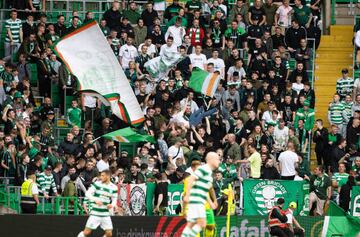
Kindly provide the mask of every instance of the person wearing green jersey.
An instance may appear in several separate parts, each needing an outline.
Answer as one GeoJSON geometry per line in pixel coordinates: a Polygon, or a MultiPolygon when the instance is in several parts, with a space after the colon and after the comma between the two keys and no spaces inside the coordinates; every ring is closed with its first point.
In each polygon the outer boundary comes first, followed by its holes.
{"type": "Polygon", "coordinates": [[[90,236],[93,230],[96,230],[99,225],[105,232],[104,236],[108,237],[112,237],[112,231],[113,227],[112,222],[110,216],[113,212],[114,208],[116,212],[117,206],[117,193],[118,189],[117,186],[110,181],[111,176],[111,172],[108,170],[102,170],[100,177],[100,181],[93,183],[86,193],[86,197],[91,205],[90,215],[88,219],[84,230],[79,233],[77,237],[81,237],[90,236]]]}
{"type": "Polygon", "coordinates": [[[72,126],[76,126],[81,127],[81,123],[82,111],[78,106],[78,103],[76,99],[73,99],[71,103],[71,109],[70,107],[67,111],[67,123],[72,126]]]}
{"type": "Polygon", "coordinates": [[[213,201],[209,198],[208,193],[213,184],[213,180],[212,176],[213,170],[217,169],[220,163],[220,159],[218,154],[214,152],[209,152],[206,157],[206,164],[201,166],[188,178],[186,190],[184,199],[184,203],[188,205],[188,211],[186,216],[187,224],[181,235],[183,237],[194,237],[198,235],[202,229],[206,227],[206,212],[205,205],[207,201],[212,209],[216,209],[216,206],[213,201]]]}
{"type": "Polygon", "coordinates": [[[350,174],[346,173],[346,168],[344,163],[339,163],[338,170],[338,172],[334,173],[332,177],[332,185],[333,191],[332,198],[338,205],[339,203],[339,196],[340,190],[342,185],[346,184],[347,181],[350,174]]]}
{"type": "Polygon", "coordinates": [[[340,134],[344,137],[346,129],[346,125],[344,129],[343,123],[344,125],[346,122],[346,116],[347,118],[346,111],[344,105],[340,101],[341,96],[337,93],[336,93],[333,98],[333,102],[331,103],[330,104],[328,110],[328,122],[329,120],[330,124],[334,124],[338,126],[340,134]]]}

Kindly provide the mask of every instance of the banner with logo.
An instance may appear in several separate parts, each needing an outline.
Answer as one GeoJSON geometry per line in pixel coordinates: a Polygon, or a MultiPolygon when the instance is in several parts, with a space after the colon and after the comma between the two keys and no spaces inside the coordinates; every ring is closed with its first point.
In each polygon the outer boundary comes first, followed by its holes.
{"type": "MultiPolygon", "coordinates": [[[[169,184],[168,187],[168,206],[166,211],[166,215],[171,216],[177,215],[176,213],[176,209],[180,203],[182,199],[183,189],[183,184],[169,184]]],[[[153,213],[153,207],[154,193],[156,184],[152,183],[148,183],[147,186],[146,206],[147,210],[147,215],[152,217],[153,213]]]]}
{"type": "Polygon", "coordinates": [[[121,207],[123,211],[122,215],[127,216],[145,216],[146,212],[146,193],[147,189],[146,184],[124,184],[119,187],[118,203],[121,207]]]}
{"type": "Polygon", "coordinates": [[[294,213],[294,215],[299,215],[306,216],[309,211],[309,184],[305,181],[293,181],[271,180],[244,180],[243,185],[244,209],[244,215],[267,215],[270,210],[276,203],[277,199],[281,197],[285,199],[285,209],[289,203],[293,201],[297,203],[297,208],[294,213]]]}
{"type": "Polygon", "coordinates": [[[354,216],[360,217],[360,186],[353,186],[351,194],[351,215],[354,216]]]}

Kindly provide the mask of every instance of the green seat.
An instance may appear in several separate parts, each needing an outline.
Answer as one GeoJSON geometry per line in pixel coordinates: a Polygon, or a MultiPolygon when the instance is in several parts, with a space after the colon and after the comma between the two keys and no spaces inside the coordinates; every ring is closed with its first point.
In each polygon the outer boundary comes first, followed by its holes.
{"type": "Polygon", "coordinates": [[[294,59],[290,59],[289,62],[289,68],[290,70],[294,70],[296,66],[296,60],[294,59]]]}
{"type": "Polygon", "coordinates": [[[128,153],[128,157],[133,157],[135,155],[137,154],[133,154],[137,151],[134,151],[134,146],[135,148],[137,144],[131,144],[125,143],[121,143],[119,147],[120,150],[126,150],[128,153]]]}

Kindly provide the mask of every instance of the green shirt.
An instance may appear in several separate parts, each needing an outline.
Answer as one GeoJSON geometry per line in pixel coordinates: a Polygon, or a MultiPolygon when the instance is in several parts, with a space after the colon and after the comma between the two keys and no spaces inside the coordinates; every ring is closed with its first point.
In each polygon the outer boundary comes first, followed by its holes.
{"type": "Polygon", "coordinates": [[[343,78],[337,80],[336,87],[336,92],[341,96],[351,95],[353,91],[354,84],[354,80],[351,78],[349,77],[345,79],[343,78]]]}
{"type": "Polygon", "coordinates": [[[204,205],[207,200],[208,194],[209,191],[212,186],[213,179],[212,176],[212,171],[209,166],[206,164],[201,166],[196,170],[194,174],[196,178],[192,187],[190,191],[189,204],[200,204],[204,205]]]}
{"type": "Polygon", "coordinates": [[[310,131],[313,129],[315,121],[314,116],[315,116],[314,109],[309,108],[306,112],[303,108],[301,108],[297,110],[294,123],[295,128],[298,128],[298,122],[300,119],[304,120],[304,127],[306,131],[310,131]]]}
{"type": "MultiPolygon", "coordinates": [[[[175,16],[173,17],[168,21],[167,25],[168,27],[174,25],[175,25],[176,19],[176,18],[180,16],[175,16]]],[[[181,26],[186,27],[187,25],[187,19],[185,17],[181,17],[182,23],[181,21],[181,26]]]]}
{"type": "Polygon", "coordinates": [[[77,108],[78,107],[74,108],[72,107],[67,110],[67,120],[68,124],[73,125],[71,126],[77,125],[75,126],[81,127],[81,117],[82,113],[81,109],[77,108]]]}
{"type": "Polygon", "coordinates": [[[219,166],[218,170],[223,174],[224,179],[231,179],[236,178],[237,174],[236,168],[234,164],[229,164],[223,163],[219,166]]]}
{"type": "Polygon", "coordinates": [[[311,13],[310,8],[306,7],[308,6],[304,6],[301,8],[295,7],[293,8],[294,12],[294,16],[298,21],[301,26],[305,26],[309,20],[310,15],[311,13]]]}
{"type": "Polygon", "coordinates": [[[136,11],[129,9],[127,11],[126,9],[123,13],[124,17],[127,17],[129,20],[131,24],[137,24],[138,19],[142,16],[136,11]]]}
{"type": "Polygon", "coordinates": [[[101,216],[103,217],[110,216],[110,213],[108,209],[107,210],[107,205],[116,202],[117,198],[117,193],[118,189],[117,186],[112,183],[107,184],[100,181],[93,183],[89,189],[86,194],[87,197],[91,196],[98,200],[102,202],[103,205],[97,205],[96,203],[92,203],[92,208],[90,214],[90,215],[95,216],[101,216]]]}
{"type": "MultiPolygon", "coordinates": [[[[332,180],[337,182],[339,188],[347,182],[349,175],[348,173],[334,173],[332,177],[332,180]]],[[[334,189],[334,192],[336,193],[339,191],[336,189],[334,189]]]]}
{"type": "Polygon", "coordinates": [[[312,176],[310,181],[311,185],[311,190],[314,191],[317,196],[322,200],[328,199],[327,198],[327,188],[331,186],[331,182],[329,177],[325,174],[321,177],[316,176],[312,176]]]}
{"type": "Polygon", "coordinates": [[[345,109],[344,105],[340,102],[336,103],[332,102],[334,103],[331,103],[328,109],[328,118],[330,122],[330,123],[338,125],[340,125],[344,123],[345,116],[344,116],[346,112],[345,109]]]}
{"type": "MultiPolygon", "coordinates": [[[[11,35],[12,35],[12,39],[14,43],[21,43],[20,40],[20,32],[22,29],[22,23],[20,19],[14,19],[16,20],[9,19],[5,21],[5,27],[6,29],[10,29],[11,35]]],[[[5,42],[10,42],[10,39],[7,33],[6,35],[5,42]]]]}

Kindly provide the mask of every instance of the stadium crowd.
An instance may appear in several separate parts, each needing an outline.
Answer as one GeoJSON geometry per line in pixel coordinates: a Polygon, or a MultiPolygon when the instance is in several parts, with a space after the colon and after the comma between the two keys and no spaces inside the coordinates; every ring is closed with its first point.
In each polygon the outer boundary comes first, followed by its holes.
{"type": "MultiPolygon", "coordinates": [[[[360,163],[358,152],[360,97],[357,93],[359,82],[349,78],[346,69],[337,85],[337,93],[329,110],[330,131],[323,127],[323,121],[314,119],[315,94],[307,70],[311,70],[314,49],[307,38],[316,38],[316,47],[319,43],[320,1],[290,1],[256,0],[252,6],[244,0],[237,0],[233,6],[222,0],[206,1],[190,0],[185,5],[176,0],[165,8],[165,2],[145,3],[141,13],[135,1],[126,5],[116,1],[104,14],[99,24],[102,31],[124,71],[144,112],[145,121],[138,131],[156,137],[156,144],[138,144],[136,154],[129,155],[128,151],[118,149],[119,143],[101,138],[93,141],[106,133],[128,126],[111,113],[110,109],[93,96],[76,92],[77,82],[51,48],[55,41],[93,19],[93,13],[88,11],[83,19],[75,10],[70,20],[59,14],[56,23],[48,23],[46,15],[34,11],[41,9],[41,1],[32,1],[31,9],[37,14],[13,10],[6,22],[5,59],[1,62],[0,83],[0,102],[2,109],[2,129],[0,133],[1,164],[0,175],[6,177],[15,177],[15,185],[21,185],[29,173],[36,173],[40,195],[47,197],[57,195],[81,197],[102,170],[111,169],[113,182],[117,184],[153,182],[160,183],[182,183],[184,178],[191,172],[190,168],[204,161],[204,155],[210,151],[216,151],[222,159],[222,164],[215,174],[214,186],[217,197],[221,198],[221,192],[227,185],[247,178],[260,179],[309,180],[311,185],[310,203],[317,202],[316,214],[322,215],[324,203],[331,199],[337,200],[346,211],[349,205],[349,187],[359,181],[360,163]],[[189,87],[191,72],[196,67],[211,72],[219,71],[222,78],[213,98],[206,98],[189,87]],[[144,64],[152,58],[165,53],[180,51],[185,58],[170,70],[168,77],[155,81],[149,76],[144,64]],[[55,142],[54,135],[57,126],[54,122],[55,108],[59,108],[70,129],[64,140],[59,143],[55,142]],[[309,148],[312,141],[316,143],[316,153],[318,166],[312,175],[309,169],[309,148]],[[29,64],[37,64],[38,92],[30,84],[29,64]],[[60,105],[53,104],[51,98],[52,82],[60,89],[60,105]],[[70,109],[65,110],[64,94],[74,94],[70,109]],[[211,111],[196,122],[191,115],[200,110],[211,111]],[[42,105],[36,108],[34,96],[44,97],[42,105]],[[296,67],[290,70],[289,61],[296,59],[296,67]]],[[[155,205],[157,209],[166,205],[166,185],[160,185],[165,196],[161,204],[155,205]]]]}

